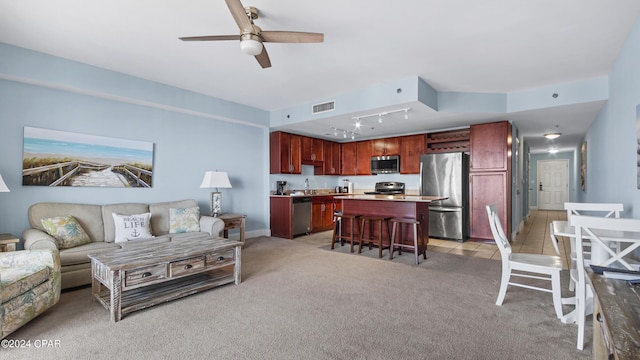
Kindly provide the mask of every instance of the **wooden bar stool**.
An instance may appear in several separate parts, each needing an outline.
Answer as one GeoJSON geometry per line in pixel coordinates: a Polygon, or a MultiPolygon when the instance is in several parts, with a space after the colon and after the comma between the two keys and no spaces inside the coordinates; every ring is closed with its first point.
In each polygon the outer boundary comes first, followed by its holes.
{"type": "Polygon", "coordinates": [[[360,215],[355,215],[343,214],[339,210],[334,213],[334,226],[332,238],[331,248],[333,251],[336,241],[339,240],[342,247],[344,245],[344,241],[347,240],[350,242],[350,252],[353,253],[354,251],[354,241],[357,235],[360,235],[361,231],[359,225],[360,215]],[[349,220],[350,231],[348,235],[344,235],[342,231],[343,225],[346,225],[343,220],[349,220]],[[353,230],[357,229],[358,234],[353,230]]]}
{"type": "Polygon", "coordinates": [[[375,240],[373,235],[374,235],[373,229],[376,224],[378,228],[378,239],[377,237],[379,252],[379,257],[382,258],[383,246],[382,238],[383,234],[382,233],[383,223],[387,224],[385,225],[389,242],[391,242],[391,234],[389,230],[389,221],[390,217],[376,216],[362,216],[361,218],[360,241],[360,245],[358,249],[358,253],[362,253],[361,252],[364,242],[364,234],[366,227],[365,227],[368,221],[370,227],[368,243],[369,245],[369,249],[372,249],[372,240],[375,240]]]}
{"type": "Polygon", "coordinates": [[[412,218],[394,218],[390,220],[392,224],[391,241],[389,252],[389,260],[393,259],[393,252],[397,246],[400,256],[402,252],[402,248],[413,249],[414,252],[416,265],[419,264],[419,251],[421,245],[424,259],[426,260],[426,247],[424,242],[424,238],[420,221],[412,218]],[[403,244],[402,241],[402,236],[403,224],[409,225],[413,225],[413,245],[403,244]],[[396,231],[399,223],[399,240],[396,244],[396,231]],[[418,243],[418,237],[420,240],[420,246],[418,243]]]}

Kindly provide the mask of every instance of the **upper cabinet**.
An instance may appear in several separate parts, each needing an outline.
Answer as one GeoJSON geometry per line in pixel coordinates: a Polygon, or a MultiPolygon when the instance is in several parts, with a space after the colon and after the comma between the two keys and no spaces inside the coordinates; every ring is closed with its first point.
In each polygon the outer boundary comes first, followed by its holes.
{"type": "Polygon", "coordinates": [[[470,130],[470,160],[471,162],[470,171],[506,171],[510,168],[509,164],[510,160],[511,146],[511,136],[510,125],[508,121],[502,121],[500,122],[472,125],[470,130]]]}
{"type": "Polygon", "coordinates": [[[283,173],[294,174],[301,174],[301,136],[278,131],[270,133],[270,173],[273,174],[283,173]]]}
{"type": "Polygon", "coordinates": [[[317,165],[324,160],[324,141],[321,139],[314,138],[303,136],[301,136],[301,150],[302,164],[309,165],[317,165]]]}
{"type": "Polygon", "coordinates": [[[377,139],[371,140],[372,145],[372,149],[371,156],[379,156],[400,155],[400,137],[393,137],[391,138],[387,138],[377,139]]]}
{"type": "Polygon", "coordinates": [[[339,143],[328,141],[324,141],[323,145],[324,149],[324,156],[323,175],[340,175],[341,167],[341,146],[339,143]]]}
{"type": "Polygon", "coordinates": [[[372,142],[370,139],[365,141],[360,141],[356,142],[356,175],[371,175],[371,171],[370,167],[372,152],[372,142]]]}
{"type": "Polygon", "coordinates": [[[404,136],[399,138],[400,142],[400,174],[420,174],[420,157],[425,151],[425,142],[426,138],[424,134],[417,134],[419,135],[404,136]]]}
{"type": "Polygon", "coordinates": [[[347,143],[341,143],[341,175],[356,175],[357,171],[356,156],[357,151],[355,142],[351,142],[347,143]]]}

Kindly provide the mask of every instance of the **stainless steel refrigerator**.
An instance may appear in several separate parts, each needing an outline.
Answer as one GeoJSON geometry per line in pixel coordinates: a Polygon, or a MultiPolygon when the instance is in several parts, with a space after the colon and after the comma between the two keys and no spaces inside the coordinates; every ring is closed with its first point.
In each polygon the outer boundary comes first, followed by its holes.
{"type": "Polygon", "coordinates": [[[430,196],[445,196],[449,199],[431,203],[429,210],[429,236],[431,237],[461,241],[467,240],[469,236],[469,155],[458,151],[458,153],[426,154],[421,156],[420,173],[420,187],[421,195],[430,196]]]}

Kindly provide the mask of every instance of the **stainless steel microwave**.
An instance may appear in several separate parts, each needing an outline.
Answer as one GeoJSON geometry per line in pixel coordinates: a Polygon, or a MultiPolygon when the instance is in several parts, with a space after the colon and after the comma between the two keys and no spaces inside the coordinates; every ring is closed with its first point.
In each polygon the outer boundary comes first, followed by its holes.
{"type": "Polygon", "coordinates": [[[399,173],[400,169],[400,157],[396,155],[394,156],[377,156],[371,157],[370,166],[370,170],[372,174],[378,174],[399,173]]]}

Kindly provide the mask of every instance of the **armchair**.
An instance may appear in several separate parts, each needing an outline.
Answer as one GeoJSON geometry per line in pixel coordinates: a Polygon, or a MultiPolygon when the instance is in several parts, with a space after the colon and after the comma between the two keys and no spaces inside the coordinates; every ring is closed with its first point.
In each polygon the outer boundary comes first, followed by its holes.
{"type": "Polygon", "coordinates": [[[28,250],[0,253],[0,338],[4,338],[58,302],[61,290],[60,261],[57,250],[43,249],[41,250],[28,250]]]}

